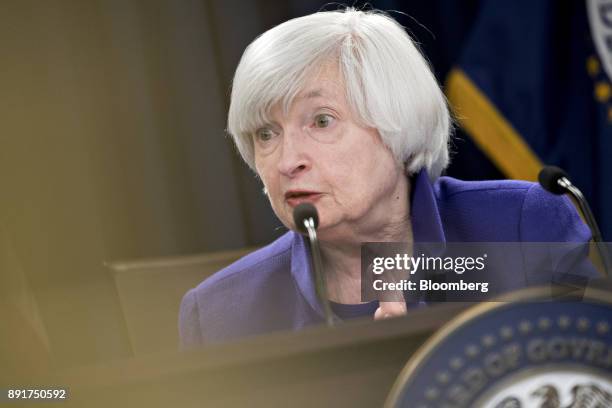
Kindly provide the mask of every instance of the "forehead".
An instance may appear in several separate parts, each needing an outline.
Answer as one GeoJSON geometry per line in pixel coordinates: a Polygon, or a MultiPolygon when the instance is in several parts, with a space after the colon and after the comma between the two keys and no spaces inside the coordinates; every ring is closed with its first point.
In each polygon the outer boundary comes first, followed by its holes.
{"type": "Polygon", "coordinates": [[[303,87],[299,93],[296,99],[311,99],[325,97],[332,97],[337,98],[343,96],[344,92],[344,83],[337,64],[338,63],[327,63],[322,65],[320,69],[316,70],[305,82],[303,87]]]}
{"type": "Polygon", "coordinates": [[[272,113],[280,113],[287,114],[294,106],[307,103],[311,101],[317,101],[321,100],[325,102],[340,105],[346,105],[344,83],[336,64],[326,64],[312,74],[305,80],[303,85],[293,98],[287,98],[275,105],[272,110],[272,113]]]}

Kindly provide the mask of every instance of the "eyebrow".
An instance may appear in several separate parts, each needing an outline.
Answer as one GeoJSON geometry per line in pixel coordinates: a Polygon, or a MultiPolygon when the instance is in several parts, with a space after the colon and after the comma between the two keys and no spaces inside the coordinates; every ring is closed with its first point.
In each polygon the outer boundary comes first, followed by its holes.
{"type": "Polygon", "coordinates": [[[315,89],[317,90],[310,91],[302,98],[306,99],[310,99],[313,98],[320,97],[324,96],[324,92],[320,89],[315,89]]]}

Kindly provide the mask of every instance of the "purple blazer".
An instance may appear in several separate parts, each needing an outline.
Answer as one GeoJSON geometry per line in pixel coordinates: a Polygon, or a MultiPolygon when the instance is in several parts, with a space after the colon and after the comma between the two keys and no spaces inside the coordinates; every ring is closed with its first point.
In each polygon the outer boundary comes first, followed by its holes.
{"type": "MultiPolygon", "coordinates": [[[[317,301],[310,270],[308,248],[301,234],[289,231],[271,244],[246,256],[211,276],[185,294],[180,307],[179,320],[180,345],[182,349],[280,330],[298,330],[306,326],[324,322],[322,307],[317,301]]],[[[411,216],[414,242],[586,242],[592,236],[568,198],[547,193],[538,184],[521,181],[489,181],[467,182],[442,176],[432,184],[423,169],[412,179],[411,198],[411,216]]],[[[515,288],[526,286],[533,277],[515,276],[507,283],[515,288]]]]}

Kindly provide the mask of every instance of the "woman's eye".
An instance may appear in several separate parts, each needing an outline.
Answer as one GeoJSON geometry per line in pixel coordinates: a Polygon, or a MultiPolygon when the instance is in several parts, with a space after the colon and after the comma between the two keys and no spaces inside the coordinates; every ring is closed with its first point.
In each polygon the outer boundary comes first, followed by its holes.
{"type": "Polygon", "coordinates": [[[256,136],[258,140],[265,142],[270,140],[274,136],[273,132],[269,129],[264,128],[256,131],[256,136]]]}
{"type": "Polygon", "coordinates": [[[331,115],[327,114],[320,114],[315,117],[315,127],[320,128],[324,128],[329,127],[334,118],[331,115]]]}

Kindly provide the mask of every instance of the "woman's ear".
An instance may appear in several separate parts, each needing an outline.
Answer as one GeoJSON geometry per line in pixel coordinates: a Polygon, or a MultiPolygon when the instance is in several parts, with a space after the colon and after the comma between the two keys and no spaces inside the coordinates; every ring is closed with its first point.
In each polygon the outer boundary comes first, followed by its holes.
{"type": "Polygon", "coordinates": [[[259,181],[263,187],[262,186],[262,191],[265,196],[269,198],[268,191],[264,183],[262,178],[260,176],[258,172],[255,172],[255,175],[256,177],[259,181]]]}

